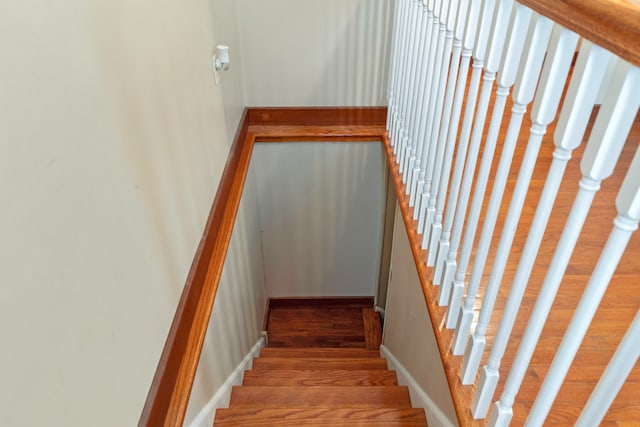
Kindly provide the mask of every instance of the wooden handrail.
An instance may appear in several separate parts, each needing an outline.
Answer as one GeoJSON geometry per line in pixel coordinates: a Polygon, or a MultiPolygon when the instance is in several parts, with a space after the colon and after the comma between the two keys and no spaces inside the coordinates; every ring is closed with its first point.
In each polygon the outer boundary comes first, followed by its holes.
{"type": "Polygon", "coordinates": [[[640,67],[640,1],[635,0],[517,0],[522,4],[547,17],[566,28],[599,45],[635,65],[640,67]]]}
{"type": "Polygon", "coordinates": [[[216,294],[240,201],[253,147],[256,139],[272,141],[347,141],[380,139],[385,129],[386,107],[366,107],[362,108],[253,108],[245,109],[224,169],[200,244],[197,250],[170,329],[139,423],[139,427],[162,426],[182,426],[216,294]]]}
{"type": "Polygon", "coordinates": [[[177,426],[182,424],[187,404],[206,331],[207,321],[211,310],[230,237],[231,227],[222,225],[232,223],[238,207],[227,201],[233,196],[232,192],[242,188],[243,172],[239,167],[242,157],[247,155],[247,146],[248,112],[245,110],[233,144],[207,221],[202,239],[197,250],[183,291],[139,422],[138,426],[177,426]]]}

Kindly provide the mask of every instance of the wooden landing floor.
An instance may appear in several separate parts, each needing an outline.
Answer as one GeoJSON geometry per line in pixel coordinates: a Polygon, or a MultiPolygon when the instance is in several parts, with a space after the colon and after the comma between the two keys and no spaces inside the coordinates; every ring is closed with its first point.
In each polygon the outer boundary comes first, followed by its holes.
{"type": "MultiPolygon", "coordinates": [[[[640,140],[640,121],[637,116],[635,124],[612,177],[604,181],[597,195],[542,334],[541,342],[535,352],[525,380],[515,400],[513,426],[522,426],[531,406],[610,232],[616,214],[615,197],[640,140]]],[[[640,306],[640,291],[637,286],[640,279],[640,233],[635,233],[603,299],[599,309],[547,420],[546,425],[573,425],[620,340],[640,306]]],[[[532,273],[517,321],[501,367],[501,378],[494,400],[499,399],[505,380],[561,233],[578,188],[578,182],[581,176],[579,166],[586,139],[570,161],[532,273]]],[[[554,125],[548,128],[544,139],[496,306],[487,337],[487,349],[481,365],[486,363],[508,294],[528,233],[552,158],[554,125]]],[[[640,367],[636,366],[608,413],[603,425],[640,425],[640,367]]],[[[528,115],[523,124],[503,201],[480,291],[483,296],[497,246],[528,138],[531,124],[528,115]]],[[[463,387],[457,378],[462,357],[453,357],[449,351],[452,333],[441,326],[436,333],[447,350],[444,365],[452,367],[449,379],[460,407],[468,407],[473,393],[473,387],[463,387]]],[[[435,314],[431,317],[435,325],[441,325],[446,311],[435,304],[439,288],[429,285],[426,294],[427,303],[435,314]]],[[[496,169],[510,117],[504,117],[488,189],[484,201],[483,216],[490,194],[496,169]]],[[[405,211],[402,215],[413,214],[405,196],[398,199],[405,211]]],[[[418,244],[414,222],[409,233],[413,245],[418,244]]],[[[423,265],[418,267],[429,279],[432,275],[432,270],[423,265]]],[[[472,422],[468,410],[464,422],[481,426],[485,422],[472,422]]],[[[395,167],[396,182],[404,195],[404,186],[397,183],[397,167],[395,167]]],[[[482,225],[482,218],[475,237],[477,241],[482,225]]],[[[481,301],[478,297],[476,307],[479,312],[481,301]]],[[[426,251],[419,251],[419,256],[424,258],[426,251]]],[[[510,111],[512,106],[508,103],[506,111],[510,111]]],[[[468,282],[471,266],[467,272],[468,282]]],[[[473,256],[469,265],[473,266],[473,256]]],[[[482,155],[481,149],[478,166],[482,155]]]]}

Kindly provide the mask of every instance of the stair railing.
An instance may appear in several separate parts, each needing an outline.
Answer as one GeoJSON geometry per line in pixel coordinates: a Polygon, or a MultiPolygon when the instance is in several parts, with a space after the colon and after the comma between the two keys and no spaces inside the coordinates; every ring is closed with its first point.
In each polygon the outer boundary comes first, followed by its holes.
{"type": "MultiPolygon", "coordinates": [[[[451,353],[463,359],[460,375],[462,384],[476,387],[470,410],[474,419],[488,419],[488,425],[509,425],[515,401],[600,184],[612,174],[635,121],[640,103],[640,6],[631,2],[607,0],[599,2],[510,0],[397,0],[389,88],[388,135],[407,193],[426,259],[420,261],[433,268],[432,286],[439,286],[438,305],[447,307],[445,328],[455,330],[451,353]],[[512,283],[504,283],[503,279],[544,136],[550,124],[555,123],[551,164],[512,283]],[[555,251],[509,372],[500,368],[539,251],[542,245],[555,244],[555,251]],[[586,144],[580,164],[579,188],[558,243],[542,242],[571,153],[586,139],[586,144]],[[531,102],[531,127],[519,171],[510,171],[526,111],[531,102]],[[492,347],[487,349],[486,337],[499,291],[509,292],[492,347]],[[512,104],[506,136],[499,140],[507,99],[511,90],[512,104]],[[518,177],[510,200],[504,204],[503,197],[510,176],[518,177]],[[494,238],[498,216],[503,205],[507,213],[497,242],[494,238]],[[502,396],[494,396],[500,376],[507,374],[502,396]],[[482,300],[477,299],[484,274],[489,276],[482,300]],[[497,167],[493,164],[497,145],[502,147],[497,167]],[[493,176],[490,198],[485,201],[489,177],[493,176]],[[585,135],[594,110],[597,114],[590,133],[585,135]],[[490,352],[486,366],[480,367],[484,352],[490,352]],[[491,250],[495,253],[492,266],[486,263],[491,250]],[[491,99],[493,103],[492,117],[487,121],[491,99]]],[[[638,150],[617,193],[616,206],[618,213],[606,243],[527,418],[526,425],[542,426],[640,218],[640,154],[638,150]]],[[[577,421],[578,425],[598,425],[640,356],[640,317],[638,313],[577,421]]]]}

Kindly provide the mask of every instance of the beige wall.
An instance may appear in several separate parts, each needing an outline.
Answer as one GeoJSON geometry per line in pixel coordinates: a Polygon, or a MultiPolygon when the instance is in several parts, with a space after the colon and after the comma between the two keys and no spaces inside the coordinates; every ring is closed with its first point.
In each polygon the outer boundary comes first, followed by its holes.
{"type": "MultiPolygon", "coordinates": [[[[243,102],[239,76],[241,59],[232,55],[232,69],[217,88],[213,82],[210,57],[216,43],[237,39],[232,26],[218,28],[212,23],[234,13],[232,0],[217,1],[73,0],[61,2],[26,0],[3,5],[0,15],[0,321],[0,426],[115,426],[136,425],[226,158],[243,102]]],[[[255,330],[245,335],[208,339],[205,355],[211,356],[211,342],[222,343],[219,351],[227,352],[226,343],[233,343],[230,359],[247,352],[242,348],[255,341],[255,330]]],[[[258,281],[253,314],[245,320],[234,316],[226,325],[242,330],[255,325],[261,306],[258,281]]],[[[246,278],[258,280],[260,271],[243,274],[225,271],[225,282],[246,278]]],[[[251,233],[234,237],[236,248],[248,247],[251,233]]],[[[255,220],[248,209],[243,215],[247,230],[255,220]]],[[[223,361],[224,369],[241,361],[223,361]]],[[[219,301],[230,298],[223,288],[219,301]]]]}
{"type": "MultiPolygon", "coordinates": [[[[0,14],[0,290],[0,425],[107,426],[136,424],[227,156],[229,146],[244,105],[383,105],[387,75],[384,63],[389,41],[384,30],[391,19],[390,0],[331,0],[327,2],[282,0],[196,0],[192,2],[137,0],[70,0],[63,2],[25,0],[4,5],[0,14]],[[230,45],[231,67],[217,87],[212,80],[211,53],[218,42],[230,45]]],[[[255,180],[249,177],[212,321],[198,373],[188,418],[207,400],[255,342],[264,304],[264,288],[255,201],[255,180]],[[248,309],[240,313],[220,307],[247,303],[248,309]]]]}
{"type": "Polygon", "coordinates": [[[323,142],[259,143],[255,145],[251,168],[256,174],[258,194],[258,206],[264,251],[265,279],[269,297],[316,296],[373,296],[378,285],[384,209],[384,172],[386,167],[380,141],[331,143],[323,142]]]}
{"type": "MultiPolygon", "coordinates": [[[[395,215],[396,220],[391,262],[391,273],[385,317],[383,344],[407,370],[442,413],[452,424],[457,425],[457,420],[434,334],[433,326],[430,321],[402,216],[398,208],[395,215]]],[[[427,410],[430,425],[441,425],[433,411],[427,410]]]]}
{"type": "Polygon", "coordinates": [[[251,106],[273,106],[386,105],[387,74],[391,32],[389,30],[393,16],[393,0],[237,0],[244,78],[245,102],[251,106]]]}

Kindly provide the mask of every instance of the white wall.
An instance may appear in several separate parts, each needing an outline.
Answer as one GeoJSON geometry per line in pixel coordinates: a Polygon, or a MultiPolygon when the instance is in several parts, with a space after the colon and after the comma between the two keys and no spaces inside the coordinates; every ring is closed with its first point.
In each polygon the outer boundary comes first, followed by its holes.
{"type": "Polygon", "coordinates": [[[386,91],[388,76],[387,58],[389,54],[391,34],[389,30],[393,16],[393,0],[237,0],[244,78],[245,102],[251,106],[322,106],[345,105],[353,106],[386,105],[386,91]]]}
{"type": "Polygon", "coordinates": [[[435,339],[434,330],[429,317],[402,216],[398,206],[396,213],[396,220],[391,262],[391,279],[389,284],[383,336],[383,344],[408,372],[437,408],[436,412],[426,407],[429,425],[446,425],[442,418],[448,419],[451,424],[457,425],[457,418],[435,339]]]}
{"type": "MultiPolygon", "coordinates": [[[[41,0],[25,0],[4,5],[0,14],[0,266],[0,426],[118,426],[136,425],[221,174],[243,102],[239,76],[224,76],[222,86],[214,86],[211,69],[211,55],[215,44],[238,36],[233,32],[219,36],[214,21],[234,13],[232,0],[158,1],[144,0],[69,0],[61,3],[41,0]]],[[[233,343],[231,350],[217,349],[234,359],[255,336],[254,330],[245,335],[208,339],[204,357],[211,357],[215,342],[233,343]]],[[[246,319],[220,310],[213,316],[227,316],[228,324],[241,329],[257,322],[261,297],[258,291],[251,299],[255,310],[246,319]]],[[[225,272],[225,284],[241,279],[257,280],[259,269],[249,273],[225,272]]],[[[247,248],[253,235],[248,231],[234,245],[247,248]]],[[[245,220],[247,231],[256,220],[248,207],[245,220]]],[[[225,286],[218,302],[234,297],[225,286]]],[[[236,361],[214,358],[225,369],[236,361]]],[[[241,60],[236,56],[231,72],[240,72],[241,60]]]]}
{"type": "Polygon", "coordinates": [[[324,142],[280,143],[259,143],[255,146],[251,166],[257,179],[258,207],[263,239],[265,273],[268,296],[337,296],[374,295],[379,273],[385,192],[384,160],[380,141],[370,142],[328,143],[324,142]]]}

